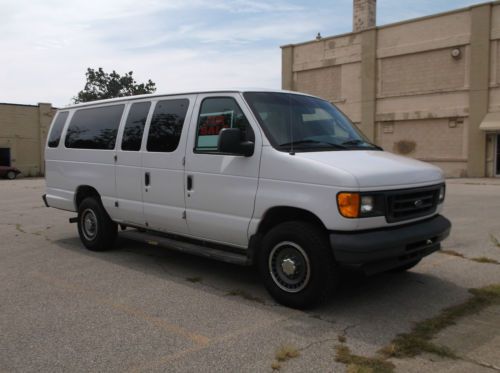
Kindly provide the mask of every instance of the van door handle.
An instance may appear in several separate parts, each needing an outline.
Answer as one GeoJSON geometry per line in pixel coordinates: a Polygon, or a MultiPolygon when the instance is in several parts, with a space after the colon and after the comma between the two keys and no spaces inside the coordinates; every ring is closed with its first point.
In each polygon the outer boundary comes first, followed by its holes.
{"type": "Polygon", "coordinates": [[[188,175],[187,178],[187,190],[190,191],[193,189],[193,179],[192,175],[188,175]]]}
{"type": "Polygon", "coordinates": [[[145,186],[149,186],[150,184],[150,174],[151,173],[147,172],[145,174],[145,186]]]}

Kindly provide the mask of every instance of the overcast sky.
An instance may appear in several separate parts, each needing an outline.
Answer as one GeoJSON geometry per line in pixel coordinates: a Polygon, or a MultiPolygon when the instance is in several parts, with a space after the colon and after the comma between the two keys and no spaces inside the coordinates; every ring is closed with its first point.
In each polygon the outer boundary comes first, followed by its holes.
{"type": "MultiPolygon", "coordinates": [[[[114,69],[120,73],[132,70],[137,81],[142,82],[150,78],[157,84],[158,92],[164,92],[229,87],[248,87],[281,88],[281,51],[279,46],[313,39],[318,31],[324,36],[348,32],[352,30],[352,0],[109,0],[0,0],[0,102],[31,104],[50,101],[55,106],[66,106],[84,85],[86,67],[102,67],[109,72],[114,69]]],[[[380,25],[466,6],[483,1],[469,0],[378,0],[377,24],[380,25]]]]}

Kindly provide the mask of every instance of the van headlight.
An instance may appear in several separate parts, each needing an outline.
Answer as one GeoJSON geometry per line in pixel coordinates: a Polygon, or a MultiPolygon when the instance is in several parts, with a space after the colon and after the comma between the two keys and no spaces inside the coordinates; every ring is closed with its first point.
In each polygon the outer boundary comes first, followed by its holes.
{"type": "Polygon", "coordinates": [[[349,218],[358,218],[380,216],[385,215],[385,210],[384,195],[368,194],[353,192],[342,192],[337,194],[337,203],[340,214],[344,217],[349,218]]]}
{"type": "Polygon", "coordinates": [[[372,213],[375,208],[375,198],[372,196],[361,196],[360,211],[361,215],[372,213]]]}
{"type": "Polygon", "coordinates": [[[439,192],[439,196],[438,203],[440,203],[444,202],[446,191],[446,186],[444,183],[440,188],[439,192]]]}

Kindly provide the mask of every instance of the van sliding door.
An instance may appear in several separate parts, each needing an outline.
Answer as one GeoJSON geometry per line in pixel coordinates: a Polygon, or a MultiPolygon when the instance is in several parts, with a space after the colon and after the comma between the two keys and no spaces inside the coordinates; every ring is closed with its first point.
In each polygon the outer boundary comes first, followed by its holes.
{"type": "Polygon", "coordinates": [[[188,232],[185,217],[184,184],[184,158],[188,125],[196,95],[186,95],[173,98],[167,97],[156,102],[150,125],[145,149],[142,156],[142,176],[145,225],[151,229],[173,233],[184,234],[188,232]]]}

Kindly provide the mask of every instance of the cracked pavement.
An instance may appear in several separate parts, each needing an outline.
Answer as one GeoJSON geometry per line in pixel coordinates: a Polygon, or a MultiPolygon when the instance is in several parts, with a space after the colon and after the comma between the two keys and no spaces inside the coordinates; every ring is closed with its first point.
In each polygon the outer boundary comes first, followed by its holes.
{"type": "MultiPolygon", "coordinates": [[[[175,252],[162,248],[119,239],[116,250],[100,253],[87,252],[79,242],[76,225],[68,223],[68,218],[76,214],[43,207],[44,179],[21,179],[13,181],[0,180],[0,371],[109,371],[154,372],[158,371],[245,372],[271,372],[276,349],[284,345],[293,345],[301,355],[280,364],[283,372],[343,372],[347,367],[335,361],[335,350],[341,335],[353,354],[370,356],[393,339],[396,334],[409,331],[413,323],[435,315],[443,308],[462,302],[469,297],[467,289],[500,282],[500,265],[479,263],[466,259],[484,256],[500,261],[500,250],[491,239],[491,234],[500,240],[500,183],[495,181],[449,180],[444,214],[454,223],[451,237],[444,243],[444,248],[462,253],[466,258],[438,253],[426,258],[416,268],[405,274],[384,274],[366,278],[354,272],[345,272],[336,296],[323,306],[305,312],[281,307],[270,298],[259,281],[256,271],[175,252]]],[[[426,366],[452,371],[456,362],[422,356],[395,363],[399,371],[418,371],[426,366]]],[[[500,326],[488,341],[499,340],[500,326]]],[[[478,361],[477,355],[471,355],[471,360],[478,361]]],[[[481,366],[486,372],[495,369],[481,366]]]]}

